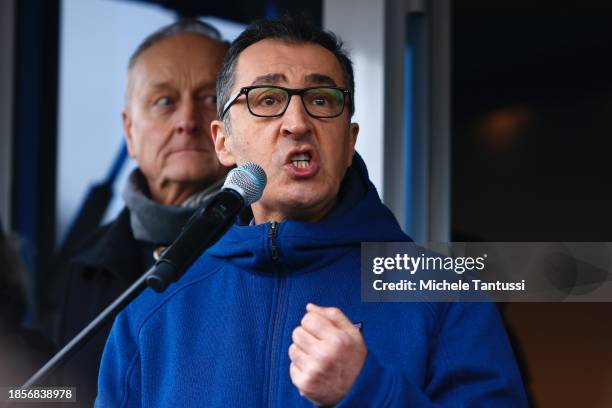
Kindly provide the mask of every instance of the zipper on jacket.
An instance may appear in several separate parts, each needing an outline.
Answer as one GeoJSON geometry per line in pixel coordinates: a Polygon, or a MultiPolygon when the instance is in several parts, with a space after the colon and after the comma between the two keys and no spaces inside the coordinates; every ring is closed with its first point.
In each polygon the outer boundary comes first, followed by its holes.
{"type": "MultiPolygon", "coordinates": [[[[281,336],[280,331],[282,311],[282,306],[285,301],[285,295],[284,291],[285,281],[285,277],[281,267],[278,264],[279,278],[279,282],[276,306],[274,312],[274,321],[272,333],[270,352],[270,363],[268,375],[268,396],[267,407],[273,407],[273,398],[277,380],[278,350],[281,336]]],[[[270,241],[271,255],[276,264],[280,259],[276,240],[278,235],[279,223],[274,220],[271,224],[268,234],[270,241]]]]}
{"type": "Polygon", "coordinates": [[[279,259],[278,249],[276,243],[276,239],[278,232],[278,227],[279,223],[275,221],[272,221],[271,224],[268,234],[271,244],[271,254],[272,258],[274,261],[278,261],[279,259]]]}

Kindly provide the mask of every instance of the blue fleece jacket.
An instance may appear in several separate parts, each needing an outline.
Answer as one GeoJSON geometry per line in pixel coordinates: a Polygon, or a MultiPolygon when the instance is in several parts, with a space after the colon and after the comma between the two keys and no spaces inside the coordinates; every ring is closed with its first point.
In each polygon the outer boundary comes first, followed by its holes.
{"type": "Polygon", "coordinates": [[[102,407],[203,407],[288,407],[313,405],[300,396],[290,379],[288,350],[293,329],[299,325],[308,302],[340,308],[354,323],[361,322],[368,353],[362,371],[339,407],[521,407],[527,405],[518,369],[494,304],[481,303],[366,303],[360,301],[360,242],[365,241],[408,241],[391,212],[382,204],[360,158],[356,156],[343,184],[342,194],[335,210],[320,223],[288,221],[250,226],[234,225],[222,239],[199,258],[181,280],[162,294],[147,290],[117,317],[106,346],[100,372],[97,406],[102,407]]]}

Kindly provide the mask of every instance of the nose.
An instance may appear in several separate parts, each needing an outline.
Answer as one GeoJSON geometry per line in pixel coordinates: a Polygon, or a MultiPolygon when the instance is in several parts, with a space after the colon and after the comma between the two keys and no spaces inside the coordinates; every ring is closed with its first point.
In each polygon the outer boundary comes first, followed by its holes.
{"type": "Polygon", "coordinates": [[[197,104],[193,101],[189,99],[182,102],[176,112],[175,130],[179,133],[184,133],[191,134],[197,132],[202,129],[202,114],[199,110],[197,104]]]}
{"type": "Polygon", "coordinates": [[[299,95],[293,95],[285,112],[282,117],[281,133],[288,136],[292,135],[297,136],[301,136],[308,133],[312,127],[312,123],[311,118],[306,111],[301,99],[299,95]]]}

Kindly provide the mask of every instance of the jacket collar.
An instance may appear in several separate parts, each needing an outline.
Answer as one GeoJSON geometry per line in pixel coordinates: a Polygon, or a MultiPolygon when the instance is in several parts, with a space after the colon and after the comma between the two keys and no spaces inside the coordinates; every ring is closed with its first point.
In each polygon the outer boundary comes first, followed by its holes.
{"type": "Polygon", "coordinates": [[[263,272],[280,268],[287,271],[301,269],[309,270],[319,268],[336,260],[346,252],[360,246],[361,242],[376,241],[410,241],[409,237],[404,234],[392,213],[382,203],[374,186],[369,180],[366,167],[360,156],[356,154],[352,165],[348,170],[342,184],[337,205],[323,220],[315,223],[309,223],[292,220],[286,220],[279,224],[275,238],[271,238],[271,223],[252,226],[236,223],[217,244],[210,248],[208,253],[214,257],[231,259],[231,262],[244,268],[263,272]],[[278,259],[273,259],[271,246],[274,244],[278,253],[278,259]]]}

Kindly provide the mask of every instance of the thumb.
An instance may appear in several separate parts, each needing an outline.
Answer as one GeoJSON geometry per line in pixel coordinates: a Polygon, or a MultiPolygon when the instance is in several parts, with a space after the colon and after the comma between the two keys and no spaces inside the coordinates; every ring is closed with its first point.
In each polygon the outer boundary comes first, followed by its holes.
{"type": "Polygon", "coordinates": [[[330,321],[337,327],[343,330],[350,331],[357,330],[352,323],[348,318],[339,308],[335,307],[324,307],[309,303],[306,308],[308,312],[316,313],[326,318],[330,321]]]}

